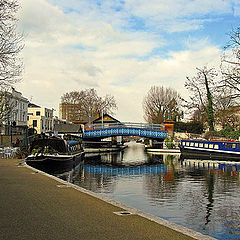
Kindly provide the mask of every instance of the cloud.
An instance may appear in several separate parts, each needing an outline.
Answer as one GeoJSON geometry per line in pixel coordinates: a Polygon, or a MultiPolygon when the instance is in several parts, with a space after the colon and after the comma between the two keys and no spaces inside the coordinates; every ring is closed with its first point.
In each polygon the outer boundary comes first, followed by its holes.
{"type": "Polygon", "coordinates": [[[25,67],[24,81],[18,84],[18,89],[22,91],[25,96],[29,97],[33,96],[33,102],[51,108],[57,109],[61,96],[68,91],[94,87],[102,97],[110,92],[117,99],[118,109],[116,117],[123,121],[143,121],[142,102],[144,97],[152,85],[162,86],[173,87],[183,95],[187,94],[183,86],[186,76],[194,73],[196,67],[218,64],[220,50],[211,43],[208,34],[199,37],[188,37],[191,30],[203,29],[206,22],[214,21],[210,14],[218,15],[231,13],[230,1],[213,0],[210,4],[205,1],[176,0],[155,1],[135,0],[121,1],[101,1],[55,0],[23,0],[22,10],[20,17],[19,28],[23,30],[26,36],[25,41],[25,48],[23,52],[25,67]],[[178,33],[182,31],[189,33],[178,38],[178,33]],[[170,43],[179,48],[178,50],[170,48],[170,43]]]}

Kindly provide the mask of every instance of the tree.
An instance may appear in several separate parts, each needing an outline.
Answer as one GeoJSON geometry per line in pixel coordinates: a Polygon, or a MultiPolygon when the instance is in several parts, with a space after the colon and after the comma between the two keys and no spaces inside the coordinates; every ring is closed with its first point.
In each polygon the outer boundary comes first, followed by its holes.
{"type": "Polygon", "coordinates": [[[0,124],[5,121],[9,120],[13,106],[13,103],[10,104],[10,94],[6,91],[8,91],[10,86],[20,80],[20,76],[22,71],[22,63],[19,58],[18,55],[23,48],[22,41],[23,39],[22,35],[18,34],[16,30],[16,26],[17,22],[16,14],[19,8],[18,0],[0,0],[0,124]]]}
{"type": "Polygon", "coordinates": [[[239,112],[238,102],[237,102],[235,97],[232,97],[233,95],[234,90],[230,88],[220,86],[219,88],[218,86],[217,96],[215,99],[215,117],[216,123],[220,125],[223,129],[228,126],[229,126],[234,129],[239,124],[237,124],[239,121],[239,117],[237,113],[239,112]]]}
{"type": "Polygon", "coordinates": [[[204,110],[203,115],[205,112],[210,131],[214,131],[214,118],[213,93],[214,89],[216,86],[216,78],[217,74],[213,68],[208,69],[205,65],[203,68],[197,68],[197,72],[196,76],[192,77],[193,78],[188,77],[185,83],[185,87],[189,90],[190,94],[190,101],[187,102],[187,107],[190,109],[194,110],[198,109],[199,110],[203,109],[204,110]]]}
{"type": "Polygon", "coordinates": [[[11,115],[13,107],[13,102],[11,100],[11,95],[6,91],[0,91],[0,124],[1,124],[6,121],[10,121],[9,120],[11,117],[11,115]]]}
{"type": "Polygon", "coordinates": [[[177,117],[181,117],[182,113],[180,110],[180,102],[181,98],[179,94],[174,89],[170,88],[164,88],[162,85],[161,87],[157,86],[152,86],[154,87],[151,87],[144,99],[143,102],[144,118],[147,122],[152,123],[161,123],[165,120],[176,120],[177,117]]]}
{"type": "Polygon", "coordinates": [[[22,43],[23,39],[22,35],[16,32],[16,27],[17,21],[16,14],[19,8],[18,0],[1,0],[0,5],[0,89],[5,88],[10,85],[20,80],[20,76],[22,71],[22,63],[18,56],[23,47],[22,43]]]}
{"type": "Polygon", "coordinates": [[[228,88],[232,89],[231,96],[232,98],[236,98],[240,97],[240,27],[234,29],[228,34],[229,36],[229,42],[226,44],[225,49],[226,50],[222,57],[221,68],[223,78],[222,81],[222,87],[228,88]]]}
{"type": "Polygon", "coordinates": [[[75,120],[79,120],[81,118],[96,117],[102,114],[103,113],[113,114],[113,111],[117,109],[117,105],[114,97],[113,96],[108,94],[103,97],[98,96],[97,92],[95,89],[92,88],[79,91],[72,91],[64,94],[61,98],[61,103],[66,105],[68,109],[69,113],[67,119],[71,121],[75,120]]]}

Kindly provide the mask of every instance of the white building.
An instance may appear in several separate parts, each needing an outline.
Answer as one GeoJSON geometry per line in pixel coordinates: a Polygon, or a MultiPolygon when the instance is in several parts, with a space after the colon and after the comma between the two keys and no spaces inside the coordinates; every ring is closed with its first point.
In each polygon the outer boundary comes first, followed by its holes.
{"type": "Polygon", "coordinates": [[[21,92],[16,91],[12,86],[9,91],[3,92],[2,99],[2,104],[5,104],[5,109],[9,109],[8,110],[4,112],[2,118],[3,118],[2,125],[2,131],[1,131],[3,134],[10,135],[10,131],[18,132],[18,130],[22,128],[27,127],[27,120],[28,104],[29,102],[27,98],[23,97],[21,92]]]}
{"type": "Polygon", "coordinates": [[[10,121],[12,122],[16,122],[16,126],[27,126],[27,121],[28,103],[29,103],[28,99],[22,96],[22,93],[18,92],[13,88],[11,90],[12,98],[11,100],[13,104],[13,107],[11,116],[10,121]]]}
{"type": "Polygon", "coordinates": [[[54,123],[53,118],[53,109],[50,109],[43,107],[38,106],[30,103],[28,106],[27,123],[28,127],[30,128],[34,128],[37,132],[38,134],[50,132],[53,132],[54,123]]]}

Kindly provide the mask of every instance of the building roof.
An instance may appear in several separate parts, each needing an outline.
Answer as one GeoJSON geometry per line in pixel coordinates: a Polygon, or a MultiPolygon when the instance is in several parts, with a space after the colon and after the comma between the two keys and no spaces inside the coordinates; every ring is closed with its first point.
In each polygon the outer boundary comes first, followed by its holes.
{"type": "Polygon", "coordinates": [[[101,116],[97,118],[96,118],[93,120],[91,121],[94,123],[101,122],[103,119],[103,122],[107,123],[110,122],[110,123],[112,122],[116,122],[120,123],[120,121],[114,118],[110,115],[106,113],[104,114],[102,115],[104,116],[101,116]]]}
{"type": "Polygon", "coordinates": [[[31,103],[29,103],[28,106],[30,108],[41,108],[41,107],[35,104],[31,103]]]}
{"type": "Polygon", "coordinates": [[[82,133],[82,129],[80,124],[69,124],[65,123],[67,124],[55,124],[54,127],[54,131],[57,131],[59,133],[82,133]]]}

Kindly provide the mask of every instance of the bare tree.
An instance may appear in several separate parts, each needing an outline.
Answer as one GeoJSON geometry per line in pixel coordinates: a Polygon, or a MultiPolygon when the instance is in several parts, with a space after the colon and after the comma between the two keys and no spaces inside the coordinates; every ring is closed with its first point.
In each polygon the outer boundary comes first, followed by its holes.
{"type": "Polygon", "coordinates": [[[203,107],[199,108],[201,109],[196,109],[192,112],[191,119],[193,121],[202,123],[202,124],[206,122],[207,116],[206,118],[206,113],[204,111],[203,107]]]}
{"type": "Polygon", "coordinates": [[[178,115],[180,117],[181,113],[180,108],[180,95],[174,89],[155,86],[153,86],[148,92],[146,96],[143,101],[144,117],[145,120],[150,123],[161,123],[165,120],[175,120],[178,115]]]}
{"type": "Polygon", "coordinates": [[[12,100],[11,102],[11,94],[9,92],[5,91],[0,91],[0,124],[8,122],[11,118],[12,114],[12,109],[14,108],[14,104],[12,100]]]}
{"type": "Polygon", "coordinates": [[[217,74],[215,70],[212,68],[208,69],[205,65],[203,68],[197,68],[197,72],[196,76],[192,77],[193,78],[188,77],[185,83],[185,87],[189,90],[190,94],[190,99],[187,103],[188,108],[194,111],[197,109],[200,111],[203,109],[203,110],[202,114],[206,114],[208,124],[211,131],[214,131],[214,117],[213,94],[214,90],[216,87],[216,78],[217,74]]]}
{"type": "Polygon", "coordinates": [[[222,82],[222,87],[233,89],[230,96],[233,98],[239,98],[240,96],[240,27],[239,27],[235,29],[234,29],[228,34],[229,36],[229,41],[226,45],[225,48],[225,52],[222,57],[221,65],[222,77],[223,77],[222,82]]]}
{"type": "Polygon", "coordinates": [[[97,92],[95,89],[92,88],[79,91],[72,91],[68,93],[65,93],[61,98],[61,103],[66,105],[71,115],[72,116],[68,116],[68,120],[78,120],[79,118],[96,117],[102,113],[114,114],[113,113],[115,109],[116,111],[117,107],[117,106],[115,98],[111,95],[107,94],[106,96],[102,97],[98,96],[97,92]]]}
{"type": "Polygon", "coordinates": [[[22,62],[19,57],[19,53],[23,48],[22,42],[23,38],[16,30],[17,21],[16,14],[20,6],[19,5],[17,0],[1,0],[0,3],[0,87],[2,88],[10,85],[20,80],[20,76],[22,71],[22,66],[23,68],[22,62]]]}
{"type": "Polygon", "coordinates": [[[234,97],[233,96],[234,89],[227,87],[223,87],[221,86],[217,88],[217,93],[215,99],[215,117],[216,123],[220,125],[223,129],[227,126],[231,126],[232,128],[237,125],[236,124],[239,118],[237,115],[239,111],[239,107],[237,107],[238,103],[236,98],[234,97]]]}
{"type": "Polygon", "coordinates": [[[22,63],[19,57],[19,54],[23,47],[22,43],[23,39],[22,35],[18,34],[16,30],[16,26],[17,22],[16,14],[20,6],[16,0],[0,0],[0,124],[9,121],[13,106],[11,102],[11,95],[8,91],[10,86],[20,80],[20,76],[22,71],[22,63]]]}

